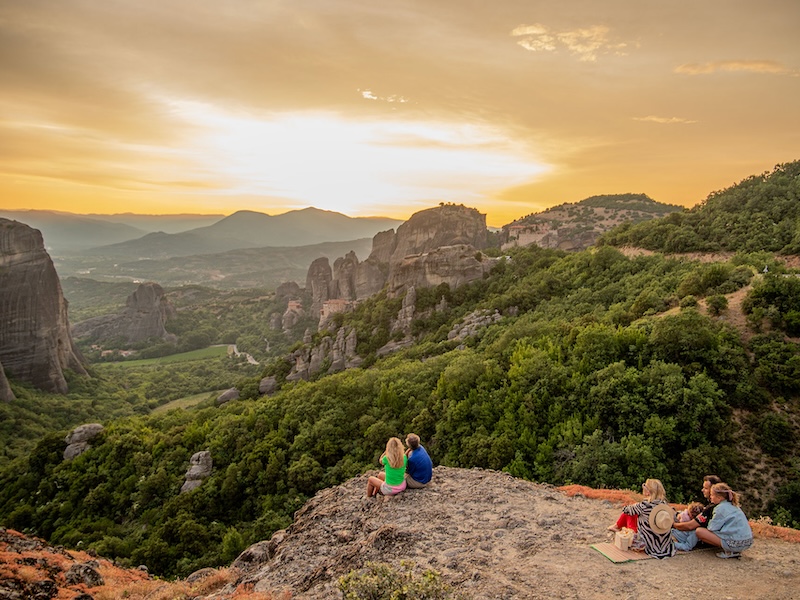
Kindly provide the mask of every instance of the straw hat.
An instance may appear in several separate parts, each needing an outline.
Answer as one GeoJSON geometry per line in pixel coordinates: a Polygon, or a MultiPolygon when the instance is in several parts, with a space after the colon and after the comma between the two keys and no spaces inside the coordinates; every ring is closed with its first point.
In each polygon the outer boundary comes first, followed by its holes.
{"type": "Polygon", "coordinates": [[[675,519],[675,513],[670,504],[662,503],[655,506],[650,513],[649,518],[649,525],[651,530],[657,534],[665,534],[671,530],[675,519]]]}

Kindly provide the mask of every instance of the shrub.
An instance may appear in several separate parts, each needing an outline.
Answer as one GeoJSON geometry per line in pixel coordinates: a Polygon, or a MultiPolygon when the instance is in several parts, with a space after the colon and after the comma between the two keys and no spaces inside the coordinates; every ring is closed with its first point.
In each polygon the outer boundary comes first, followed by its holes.
{"type": "Polygon", "coordinates": [[[413,571],[413,563],[401,561],[399,570],[386,563],[368,563],[360,572],[352,571],[338,580],[338,585],[346,600],[422,600],[453,599],[461,597],[452,592],[451,587],[442,581],[439,573],[432,570],[426,570],[417,576],[413,571]]]}

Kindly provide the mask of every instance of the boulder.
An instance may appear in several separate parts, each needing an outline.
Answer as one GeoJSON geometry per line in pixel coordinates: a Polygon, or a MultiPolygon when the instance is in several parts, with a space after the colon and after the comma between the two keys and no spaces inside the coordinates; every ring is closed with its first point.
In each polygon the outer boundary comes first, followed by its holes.
{"type": "Polygon", "coordinates": [[[63,454],[64,461],[69,461],[80,455],[91,447],[89,442],[101,433],[104,429],[102,425],[98,423],[92,423],[79,426],[72,430],[65,438],[66,447],[63,454]]]}
{"type": "Polygon", "coordinates": [[[185,481],[179,493],[184,493],[195,489],[201,485],[203,480],[212,474],[213,467],[213,460],[209,451],[200,451],[191,456],[189,468],[185,476],[185,481]]]}
{"type": "Polygon", "coordinates": [[[72,565],[68,571],[64,574],[67,584],[74,585],[82,584],[88,587],[95,587],[104,585],[104,581],[97,569],[100,565],[95,561],[91,561],[87,563],[80,563],[72,565]]]}
{"type": "Polygon", "coordinates": [[[68,306],[61,289],[60,282],[52,261],[45,249],[41,233],[22,223],[0,218],[0,362],[9,375],[44,391],[64,394],[69,390],[63,371],[68,369],[87,376],[83,358],[73,341],[67,315],[68,306]]]}
{"type": "Polygon", "coordinates": [[[233,400],[237,400],[240,394],[238,388],[232,387],[219,395],[216,400],[216,405],[221,405],[233,400]]]}
{"type": "Polygon", "coordinates": [[[261,379],[259,383],[259,393],[263,395],[271,395],[276,391],[277,387],[277,379],[273,376],[269,376],[261,379]]]}

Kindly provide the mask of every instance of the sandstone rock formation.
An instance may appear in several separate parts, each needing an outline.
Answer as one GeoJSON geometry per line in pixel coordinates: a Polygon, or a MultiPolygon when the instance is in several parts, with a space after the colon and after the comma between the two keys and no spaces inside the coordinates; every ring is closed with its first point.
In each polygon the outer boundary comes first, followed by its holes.
{"type": "Polygon", "coordinates": [[[388,297],[398,297],[408,288],[412,286],[419,288],[433,287],[443,283],[455,288],[480,278],[491,270],[498,260],[490,258],[468,245],[455,245],[438,247],[425,253],[407,256],[398,262],[392,264],[388,284],[388,297]]]}
{"type": "Polygon", "coordinates": [[[80,322],[73,327],[72,333],[77,338],[85,338],[100,341],[122,338],[128,343],[135,343],[155,338],[173,342],[177,340],[176,336],[167,332],[165,328],[166,322],[175,315],[175,310],[165,295],[163,288],[155,282],[142,283],[127,299],[125,308],[120,314],[97,317],[80,322]]]}
{"type": "Polygon", "coordinates": [[[180,493],[185,493],[195,489],[201,485],[204,479],[211,475],[213,468],[213,461],[210,451],[200,451],[191,456],[190,462],[190,466],[185,476],[185,481],[181,488],[180,493]]]}
{"type": "Polygon", "coordinates": [[[22,223],[0,218],[0,362],[11,377],[27,382],[44,391],[64,394],[69,390],[64,374],[65,368],[86,376],[84,359],[74,344],[70,332],[66,303],[52,260],[45,250],[41,233],[22,223]]]}
{"type": "Polygon", "coordinates": [[[0,401],[9,402],[15,399],[15,396],[6,377],[5,372],[0,362],[0,401]]]}
{"type": "Polygon", "coordinates": [[[290,372],[286,377],[286,381],[308,380],[322,371],[325,365],[328,365],[326,372],[330,374],[346,369],[358,367],[363,363],[363,359],[356,354],[356,346],[357,340],[355,330],[342,327],[335,332],[335,337],[326,334],[315,346],[306,345],[289,355],[289,359],[293,364],[290,372]]]}
{"type": "Polygon", "coordinates": [[[332,279],[332,271],[327,257],[320,257],[312,262],[307,275],[306,284],[306,293],[310,295],[312,300],[310,309],[312,315],[318,315],[323,303],[331,297],[330,290],[332,279]]]}
{"type": "Polygon", "coordinates": [[[63,456],[64,460],[71,460],[89,449],[91,446],[89,442],[100,434],[105,429],[100,423],[92,423],[78,426],[69,433],[65,439],[66,446],[63,456]]]}
{"type": "Polygon", "coordinates": [[[416,213],[407,221],[399,226],[396,233],[392,229],[374,235],[370,256],[360,263],[354,251],[336,260],[332,270],[327,258],[319,258],[312,263],[307,274],[306,291],[312,298],[311,313],[317,318],[324,303],[331,299],[362,300],[380,292],[389,281],[390,294],[399,295],[409,286],[423,287],[447,283],[454,287],[480,277],[492,266],[491,262],[482,263],[474,257],[483,255],[475,252],[486,248],[487,236],[485,216],[474,209],[459,205],[446,204],[416,213]],[[472,256],[472,261],[464,256],[472,256]]]}

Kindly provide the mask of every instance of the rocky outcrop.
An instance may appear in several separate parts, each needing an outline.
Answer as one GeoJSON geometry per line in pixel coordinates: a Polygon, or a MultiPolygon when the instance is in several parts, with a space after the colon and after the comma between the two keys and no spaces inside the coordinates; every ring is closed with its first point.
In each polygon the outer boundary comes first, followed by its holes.
{"type": "Polygon", "coordinates": [[[213,468],[213,461],[210,451],[200,451],[191,456],[190,462],[190,466],[185,476],[185,481],[181,488],[180,493],[185,493],[199,487],[205,479],[211,475],[213,468]]]}
{"type": "Polygon", "coordinates": [[[72,430],[65,438],[66,447],[63,454],[64,460],[71,460],[83,453],[91,447],[89,442],[99,435],[105,429],[100,423],[92,423],[79,426],[72,430]]]}
{"type": "Polygon", "coordinates": [[[364,491],[369,473],[321,491],[296,512],[292,526],[245,550],[233,564],[243,573],[236,584],[252,586],[254,592],[279,594],[310,600],[342,597],[338,589],[338,578],[377,562],[401,569],[401,561],[413,564],[416,576],[429,569],[439,573],[443,582],[455,588],[452,595],[434,597],[495,598],[577,598],[597,596],[597,590],[609,590],[607,560],[589,545],[605,541],[605,525],[618,516],[620,508],[609,503],[580,497],[567,497],[552,486],[525,481],[501,472],[436,466],[431,483],[423,490],[408,490],[394,497],[365,498],[364,491]],[[591,573],[592,583],[579,584],[581,570],[591,573]]]}
{"type": "Polygon", "coordinates": [[[333,272],[333,277],[330,290],[332,298],[337,298],[349,300],[356,300],[356,275],[359,262],[355,252],[351,251],[344,258],[338,258],[334,261],[333,272]]]}
{"type": "Polygon", "coordinates": [[[356,354],[357,337],[354,329],[339,328],[334,335],[327,335],[321,338],[315,346],[307,345],[289,355],[289,360],[293,363],[290,373],[286,376],[287,381],[309,380],[324,370],[328,375],[345,369],[358,367],[363,363],[363,359],[356,354]]]}
{"type": "Polygon", "coordinates": [[[0,361],[9,375],[46,392],[66,393],[69,389],[63,372],[67,369],[85,375],[84,359],[74,344],[70,332],[66,302],[52,260],[45,250],[41,233],[22,223],[0,218],[0,361]]]}
{"type": "Polygon", "coordinates": [[[225,391],[220,394],[216,399],[216,403],[218,406],[239,398],[240,394],[239,390],[235,386],[225,391]]]}
{"type": "Polygon", "coordinates": [[[176,336],[167,332],[165,328],[167,321],[175,315],[175,310],[165,295],[163,288],[156,283],[142,283],[127,299],[125,307],[121,314],[96,317],[74,325],[72,332],[75,337],[101,341],[123,339],[128,343],[135,343],[154,338],[172,342],[177,340],[176,336]]]}
{"type": "MultiPolygon", "coordinates": [[[[486,269],[476,269],[475,261],[465,261],[457,255],[460,251],[440,251],[444,246],[479,250],[486,249],[487,232],[484,214],[462,205],[443,204],[437,207],[415,213],[409,220],[399,226],[396,233],[392,229],[374,235],[370,256],[360,263],[354,251],[336,260],[332,271],[327,258],[319,258],[312,263],[307,274],[306,291],[312,298],[311,313],[316,317],[326,301],[334,299],[361,300],[380,292],[389,281],[391,294],[399,295],[409,286],[423,287],[445,283],[456,286],[482,276],[486,269]]],[[[487,263],[483,267],[491,266],[487,263]]]]}
{"type": "Polygon", "coordinates": [[[332,272],[329,261],[327,257],[320,257],[312,262],[307,275],[306,282],[306,293],[311,296],[311,314],[318,315],[324,301],[328,300],[331,296],[330,291],[332,279],[332,272]]]}
{"type": "Polygon", "coordinates": [[[567,203],[553,207],[539,213],[534,213],[503,227],[500,236],[502,249],[533,244],[546,248],[555,248],[568,251],[577,251],[586,249],[592,246],[602,234],[625,222],[636,223],[662,217],[672,212],[683,210],[678,206],[659,203],[642,194],[618,194],[614,195],[594,196],[577,203],[567,203]]]}
{"type": "Polygon", "coordinates": [[[261,379],[259,383],[259,393],[262,395],[272,395],[277,389],[277,381],[276,377],[272,376],[268,376],[261,379]]]}
{"type": "Polygon", "coordinates": [[[1,363],[0,364],[0,401],[6,402],[10,402],[16,398],[12,390],[8,381],[1,363]]]}
{"type": "Polygon", "coordinates": [[[276,290],[276,298],[280,300],[290,300],[299,298],[302,291],[300,287],[297,283],[292,281],[293,282],[286,282],[279,285],[276,290]]]}
{"type": "Polygon", "coordinates": [[[389,297],[398,297],[411,287],[420,288],[433,287],[444,283],[453,288],[481,278],[493,268],[497,261],[467,245],[439,247],[425,253],[407,256],[397,263],[392,265],[387,287],[389,297]]]}
{"type": "Polygon", "coordinates": [[[501,320],[503,318],[497,310],[491,311],[487,309],[481,309],[469,314],[460,322],[455,325],[448,334],[448,340],[462,341],[477,334],[481,330],[501,320]]]}
{"type": "Polygon", "coordinates": [[[406,256],[422,254],[443,246],[466,245],[479,250],[485,249],[487,244],[487,233],[485,215],[474,209],[459,205],[445,205],[417,212],[407,221],[398,227],[389,261],[392,266],[399,264],[406,256]]]}
{"type": "Polygon", "coordinates": [[[280,326],[284,332],[289,332],[305,315],[305,311],[299,301],[294,300],[290,300],[284,313],[281,315],[280,326]]]}

